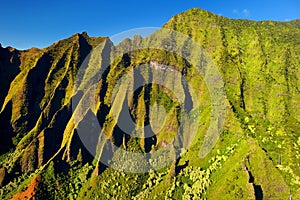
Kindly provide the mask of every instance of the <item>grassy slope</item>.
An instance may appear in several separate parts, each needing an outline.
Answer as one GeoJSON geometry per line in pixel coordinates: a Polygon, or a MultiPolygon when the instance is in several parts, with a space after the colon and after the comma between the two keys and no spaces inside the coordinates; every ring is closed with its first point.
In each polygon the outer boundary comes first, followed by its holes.
{"type": "MultiPolygon", "coordinates": [[[[200,148],[209,123],[211,111],[207,88],[200,76],[190,81],[202,103],[200,128],[190,148],[178,162],[176,167],[185,166],[186,171],[182,170],[174,178],[175,163],[160,172],[147,174],[140,176],[118,172],[108,169],[98,176],[92,175],[98,167],[81,144],[74,130],[76,126],[72,120],[70,99],[73,91],[74,78],[78,68],[89,51],[106,38],[90,38],[84,33],[56,43],[45,49],[26,52],[20,52],[22,62],[19,67],[21,71],[11,81],[8,94],[3,101],[0,117],[10,117],[0,122],[1,127],[11,131],[12,149],[5,151],[1,157],[1,166],[8,170],[7,180],[12,182],[1,189],[5,199],[11,197],[20,190],[24,190],[26,186],[35,175],[40,174],[44,177],[44,182],[54,187],[42,187],[40,191],[50,198],[57,194],[62,198],[72,198],[88,196],[94,197],[99,194],[103,197],[128,198],[135,195],[137,199],[161,199],[167,195],[171,198],[189,198],[193,195],[215,199],[253,199],[254,191],[246,166],[254,178],[254,184],[261,186],[265,198],[288,198],[290,187],[295,198],[299,193],[299,167],[297,162],[300,150],[299,99],[299,58],[300,52],[299,37],[300,33],[298,21],[286,23],[268,21],[258,22],[243,20],[230,20],[199,9],[193,9],[174,16],[164,27],[176,30],[188,35],[205,47],[222,74],[225,84],[227,96],[227,116],[221,138],[213,150],[203,160],[198,157],[200,148]],[[202,180],[193,178],[193,174],[204,174],[206,178],[202,180]],[[138,181],[138,187],[129,187],[131,183],[138,181]],[[280,166],[276,168],[279,155],[281,159],[280,166]],[[18,175],[20,171],[25,172],[22,176],[18,175]],[[104,181],[108,183],[105,187],[104,181]]],[[[141,50],[130,54],[129,59],[124,57],[118,59],[110,66],[106,80],[102,80],[99,84],[98,110],[93,110],[93,114],[106,113],[104,124],[112,141],[119,143],[126,136],[115,128],[115,122],[111,120],[113,109],[116,118],[121,114],[121,107],[122,91],[118,92],[114,103],[114,87],[119,77],[129,69],[151,60],[155,60],[182,70],[185,64],[182,59],[165,52],[141,50]]],[[[145,87],[133,98],[128,101],[132,116],[142,127],[146,119],[144,108],[160,103],[165,105],[167,124],[158,135],[156,145],[159,148],[164,140],[169,141],[178,125],[176,119],[176,102],[166,95],[161,95],[159,87],[151,86],[151,96],[147,96],[145,91],[149,89],[145,87]]],[[[128,141],[128,148],[142,151],[146,149],[147,140],[128,141]]],[[[146,79],[150,78],[151,70],[141,75],[146,79]]],[[[124,43],[137,42],[140,38],[131,41],[127,39],[124,43]]],[[[166,76],[169,85],[175,84],[166,76]]]]}

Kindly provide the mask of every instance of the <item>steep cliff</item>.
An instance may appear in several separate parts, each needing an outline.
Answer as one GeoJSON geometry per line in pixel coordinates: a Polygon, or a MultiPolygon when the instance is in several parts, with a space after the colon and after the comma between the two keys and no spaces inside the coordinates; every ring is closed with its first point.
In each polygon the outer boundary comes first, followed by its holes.
{"type": "MultiPolygon", "coordinates": [[[[135,36],[132,40],[126,39],[115,47],[108,37],[89,37],[86,33],[76,34],[67,39],[59,41],[44,49],[32,49],[20,51],[10,47],[0,49],[0,172],[1,198],[6,199],[13,197],[20,198],[34,187],[34,197],[39,198],[92,198],[96,197],[126,199],[133,197],[137,199],[170,198],[178,199],[195,197],[212,199],[287,198],[291,195],[300,199],[300,170],[298,161],[300,157],[300,94],[299,90],[300,64],[300,27],[299,20],[288,22],[234,20],[222,17],[200,9],[192,9],[174,16],[163,28],[177,31],[190,37],[206,50],[221,74],[226,94],[226,118],[217,144],[205,158],[199,157],[199,151],[208,133],[211,116],[213,112],[211,95],[204,77],[195,72],[192,64],[183,57],[164,50],[154,49],[137,49],[116,57],[116,49],[125,49],[137,44],[150,45],[159,31],[145,38],[135,36]],[[120,149],[147,154],[154,160],[154,152],[176,142],[186,142],[186,138],[174,139],[182,121],[181,109],[191,111],[190,105],[199,104],[199,125],[189,148],[175,153],[181,156],[167,167],[155,172],[140,174],[127,173],[109,168],[99,160],[126,165],[126,158],[120,153],[120,149]],[[133,77],[129,90],[134,92],[128,96],[127,89],[120,81],[125,73],[133,77]],[[97,118],[107,137],[99,143],[100,131],[90,123],[97,118]],[[88,93],[93,85],[96,94],[93,98],[94,105],[89,105],[88,93]],[[128,123],[128,117],[138,126],[126,125],[127,130],[123,130],[120,125],[128,123]],[[85,138],[90,141],[88,149],[83,143],[81,134],[86,132],[85,138]],[[179,99],[174,98],[174,94],[167,88],[172,88],[181,95],[179,99]],[[156,80],[163,80],[167,87],[151,83],[156,80]],[[189,103],[180,108],[180,98],[189,103]],[[103,153],[105,149],[111,149],[111,156],[103,153]],[[135,133],[142,133],[141,138],[134,137],[135,133]],[[94,74],[102,73],[98,80],[94,74]],[[189,86],[182,77],[186,78],[193,90],[189,86]],[[99,68],[92,68],[96,62],[99,68]],[[107,67],[105,71],[101,72],[103,66],[107,67]],[[137,66],[144,66],[141,71],[137,66]],[[153,136],[144,138],[147,134],[153,136]],[[79,76],[82,81],[77,82],[79,76]]],[[[149,157],[136,158],[140,164],[135,168],[142,169],[149,157]]],[[[167,43],[176,46],[189,40],[167,43]]]]}

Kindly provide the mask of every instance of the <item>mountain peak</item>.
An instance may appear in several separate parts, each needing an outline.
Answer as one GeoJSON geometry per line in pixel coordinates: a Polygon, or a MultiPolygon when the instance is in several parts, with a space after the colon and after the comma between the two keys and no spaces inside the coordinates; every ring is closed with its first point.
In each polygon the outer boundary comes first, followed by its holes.
{"type": "Polygon", "coordinates": [[[81,37],[89,37],[86,32],[83,32],[81,33],[78,32],[76,33],[72,35],[70,35],[72,36],[68,38],[77,38],[77,39],[81,37]]]}
{"type": "Polygon", "coordinates": [[[81,35],[89,37],[88,36],[88,35],[86,31],[83,31],[81,34],[81,35]]]}
{"type": "Polygon", "coordinates": [[[221,17],[218,15],[208,11],[201,8],[197,8],[195,7],[178,14],[179,15],[191,15],[196,17],[200,17],[199,16],[207,18],[208,17],[221,17]]]}

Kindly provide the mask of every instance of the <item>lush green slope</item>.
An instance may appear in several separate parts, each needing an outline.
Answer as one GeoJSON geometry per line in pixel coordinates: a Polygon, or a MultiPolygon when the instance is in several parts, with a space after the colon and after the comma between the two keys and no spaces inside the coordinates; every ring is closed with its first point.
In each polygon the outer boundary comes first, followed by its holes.
{"type": "MultiPolygon", "coordinates": [[[[226,91],[226,117],[220,138],[213,150],[204,158],[199,158],[199,152],[209,126],[211,113],[211,103],[209,91],[203,78],[195,73],[190,63],[181,57],[162,50],[139,49],[125,54],[112,61],[98,58],[99,53],[112,59],[114,50],[118,48],[122,49],[137,43],[148,44],[155,38],[155,34],[146,38],[135,36],[133,40],[125,40],[115,48],[108,38],[93,38],[84,33],[74,35],[67,39],[57,42],[45,49],[31,49],[23,52],[12,48],[0,48],[0,187],[0,195],[2,199],[9,199],[17,194],[22,195],[34,188],[30,195],[39,198],[56,199],[104,199],[108,198],[123,199],[261,199],[288,199],[291,193],[294,199],[300,198],[300,113],[299,71],[300,61],[300,25],[299,20],[288,22],[233,20],[218,16],[200,9],[192,9],[174,16],[163,28],[172,29],[187,35],[197,41],[209,54],[221,73],[226,91]],[[120,79],[126,73],[132,73],[144,83],[152,79],[164,80],[169,87],[175,87],[182,98],[200,105],[200,113],[199,128],[189,149],[181,152],[180,157],[169,166],[159,170],[143,174],[133,174],[107,168],[90,154],[80,140],[79,131],[91,125],[84,123],[84,119],[97,117],[108,138],[101,144],[96,144],[100,150],[100,157],[103,148],[111,148],[108,144],[109,140],[126,151],[146,153],[162,148],[167,144],[172,144],[176,131],[180,127],[179,102],[172,98],[172,92],[155,84],[144,85],[126,99],[126,88],[114,89],[120,79]],[[116,125],[125,115],[123,105],[129,105],[130,115],[139,126],[139,129],[131,129],[131,133],[137,133],[149,124],[165,122],[163,127],[151,127],[157,134],[150,138],[135,138],[128,135],[116,125]],[[86,93],[93,80],[93,63],[110,64],[101,79],[96,85],[97,97],[92,109],[84,109],[86,93]],[[191,91],[184,82],[171,73],[161,74],[156,72],[155,68],[163,68],[170,65],[192,83],[196,97],[190,95],[191,91]],[[74,79],[85,58],[98,43],[96,54],[91,54],[80,84],[74,79]],[[72,96],[81,97],[83,92],[83,97],[75,112],[82,113],[80,120],[72,111],[72,96]],[[144,71],[133,70],[143,64],[147,66],[144,71]],[[158,112],[157,104],[163,105],[165,112],[158,112]],[[74,95],[74,86],[79,90],[74,95]],[[152,113],[160,113],[155,116],[148,116],[152,113]]],[[[118,150],[113,150],[113,154],[106,158],[117,164],[122,159],[126,166],[126,160],[118,150]]],[[[139,158],[141,163],[136,169],[143,168],[143,158],[139,158]]],[[[90,138],[97,142],[97,135],[90,138]]],[[[174,41],[180,43],[186,41],[174,41]]]]}

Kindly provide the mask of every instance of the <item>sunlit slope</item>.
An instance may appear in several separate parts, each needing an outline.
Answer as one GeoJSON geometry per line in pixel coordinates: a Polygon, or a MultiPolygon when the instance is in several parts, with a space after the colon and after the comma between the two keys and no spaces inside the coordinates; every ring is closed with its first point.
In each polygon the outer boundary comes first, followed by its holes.
{"type": "MultiPolygon", "coordinates": [[[[31,49],[23,52],[12,48],[0,48],[0,182],[2,199],[8,199],[19,193],[36,187],[32,195],[38,198],[52,198],[56,197],[65,199],[88,198],[145,199],[190,199],[194,198],[221,199],[287,199],[292,194],[293,198],[299,198],[300,174],[299,162],[300,156],[300,113],[299,71],[300,61],[300,27],[299,20],[288,22],[234,20],[225,18],[200,9],[192,9],[174,16],[162,27],[183,33],[192,38],[207,51],[222,75],[226,92],[226,117],[222,133],[214,149],[204,159],[198,156],[208,129],[212,112],[210,95],[204,78],[195,73],[193,66],[180,56],[161,50],[138,49],[115,58],[113,53],[116,48],[122,49],[137,43],[150,44],[155,34],[146,38],[135,36],[132,40],[126,39],[116,47],[108,38],[100,38],[89,37],[86,33],[76,34],[67,39],[57,42],[45,49],[31,49]],[[99,150],[97,156],[101,158],[106,157],[103,153],[105,149],[112,148],[113,154],[107,158],[113,163],[122,160],[126,166],[126,160],[112,144],[128,151],[144,153],[152,153],[174,142],[174,138],[180,125],[180,99],[176,99],[171,91],[156,84],[146,84],[156,79],[161,80],[170,88],[174,88],[181,98],[199,105],[200,113],[199,127],[189,149],[180,151],[180,158],[167,167],[155,172],[143,174],[131,174],[109,169],[90,154],[99,150]],[[90,124],[85,123],[86,119],[97,119],[107,137],[101,144],[97,143],[100,132],[90,136],[94,150],[90,153],[83,145],[79,134],[81,130],[92,129],[90,124]],[[156,133],[151,138],[137,138],[129,135],[117,125],[128,115],[138,126],[130,128],[130,134],[140,133],[150,124],[154,125],[142,134],[156,133]],[[97,83],[93,82],[94,63],[108,67],[97,83]],[[93,83],[96,87],[95,104],[86,106],[93,83]],[[86,61],[86,70],[81,75],[77,73],[84,60],[97,45],[96,51],[86,61]],[[126,74],[134,79],[128,85],[120,84],[120,80],[126,74]],[[185,76],[196,95],[191,95],[192,91],[185,82],[176,76],[176,72],[185,76]],[[80,101],[72,113],[73,98],[80,101]],[[137,79],[142,86],[133,92],[137,79]],[[82,77],[80,83],[76,82],[78,76],[82,77]],[[157,73],[162,69],[166,73],[157,73]],[[126,90],[132,92],[129,96],[126,90]],[[129,112],[123,108],[129,107],[129,112]]],[[[141,158],[139,169],[147,158],[141,158]]],[[[175,41],[174,45],[178,44],[185,41],[175,41]]]]}

